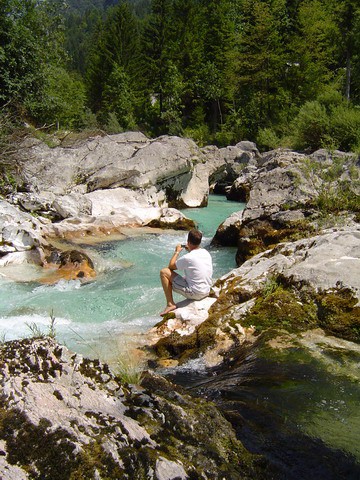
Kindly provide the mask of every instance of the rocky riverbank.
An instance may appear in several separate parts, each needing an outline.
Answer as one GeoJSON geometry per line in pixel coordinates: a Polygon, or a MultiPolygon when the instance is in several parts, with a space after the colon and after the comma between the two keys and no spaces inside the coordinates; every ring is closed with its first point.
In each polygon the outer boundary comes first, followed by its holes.
{"type": "Polygon", "coordinates": [[[256,457],[249,454],[237,439],[230,425],[213,405],[203,400],[193,398],[164,379],[151,373],[144,375],[141,387],[126,384],[99,361],[91,361],[69,351],[49,338],[8,342],[0,347],[0,474],[4,480],[20,480],[39,478],[52,480],[85,479],[155,479],[160,480],[198,478],[259,478],[256,457]]]}
{"type": "MultiPolygon", "coordinates": [[[[360,341],[359,305],[360,289],[359,161],[355,155],[321,151],[308,155],[281,150],[259,154],[255,145],[247,142],[225,149],[210,147],[199,149],[192,141],[171,137],[150,140],[140,134],[129,133],[108,137],[99,137],[78,145],[50,149],[36,141],[29,141],[25,149],[24,166],[17,183],[23,190],[0,200],[0,266],[16,262],[32,262],[44,266],[52,262],[65,272],[69,262],[74,264],[76,278],[88,280],[96,275],[90,260],[75,251],[63,253],[52,245],[52,239],[118,232],[125,226],[144,226],[189,228],[191,224],[174,207],[205,205],[210,189],[226,192],[230,198],[248,202],[245,210],[232,216],[220,226],[212,243],[237,246],[238,267],[217,281],[209,298],[199,302],[183,302],[149,333],[149,348],[156,357],[151,368],[182,366],[200,359],[203,368],[216,368],[216,375],[225,375],[230,364],[241,363],[243,352],[263,339],[268,353],[306,346],[307,338],[318,339],[317,344],[348,349],[360,341]]],[[[213,405],[191,397],[162,378],[150,373],[144,376],[141,387],[127,386],[103,364],[83,359],[48,339],[5,343],[1,348],[1,375],[0,466],[9,478],[151,478],[162,480],[180,478],[277,478],[287,478],[265,456],[254,457],[240,443],[238,416],[230,425],[213,405]],[[265,472],[271,464],[271,477],[265,472]]],[[[231,383],[236,385],[235,371],[231,383]]]]}
{"type": "Polygon", "coordinates": [[[320,327],[327,333],[358,342],[360,338],[359,310],[360,288],[360,227],[359,221],[360,201],[360,170],[357,156],[349,154],[320,151],[309,156],[295,152],[277,150],[262,155],[256,162],[245,167],[229,191],[229,197],[247,201],[245,210],[229,217],[219,228],[213,240],[214,244],[238,246],[236,257],[239,267],[215,283],[207,317],[199,305],[176,310],[172,315],[176,320],[170,318],[155,328],[162,335],[154,347],[158,355],[175,359],[181,363],[202,353],[210,358],[211,365],[216,357],[220,363],[223,354],[233,347],[247,341],[267,328],[284,329],[292,333],[320,327]],[[204,321],[199,324],[196,310],[201,310],[204,321]]]}
{"type": "MultiPolygon", "coordinates": [[[[210,187],[224,181],[233,182],[244,165],[253,162],[259,155],[255,145],[249,142],[241,142],[236,146],[219,149],[215,147],[199,148],[192,140],[166,136],[151,140],[138,132],[128,132],[123,134],[96,137],[52,148],[32,137],[25,139],[19,150],[19,168],[14,179],[15,191],[0,199],[0,266],[29,262],[47,266],[60,254],[53,245],[53,240],[80,238],[85,239],[94,236],[120,235],[123,227],[149,226],[155,228],[191,229],[193,222],[182,215],[177,208],[202,206],[206,205],[210,187]]],[[[86,270],[79,270],[76,265],[72,265],[75,275],[86,270]]]]}
{"type": "Polygon", "coordinates": [[[333,229],[321,234],[294,242],[286,242],[255,256],[217,281],[213,289],[212,297],[201,302],[193,302],[192,306],[181,307],[166,319],[154,328],[155,351],[162,359],[171,358],[181,364],[202,354],[209,366],[221,363],[223,358],[231,349],[247,342],[253,342],[259,334],[268,329],[272,329],[276,338],[276,331],[293,335],[295,342],[296,333],[319,328],[323,329],[324,333],[355,342],[360,342],[360,225],[333,229]]]}

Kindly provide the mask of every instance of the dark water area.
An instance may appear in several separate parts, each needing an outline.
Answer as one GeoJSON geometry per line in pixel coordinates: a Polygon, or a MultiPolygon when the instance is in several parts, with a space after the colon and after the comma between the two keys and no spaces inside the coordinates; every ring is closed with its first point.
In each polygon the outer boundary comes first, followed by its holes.
{"type": "Polygon", "coordinates": [[[359,384],[350,380],[345,376],[329,373],[322,363],[298,349],[294,349],[279,358],[270,358],[259,353],[262,347],[258,344],[246,348],[240,347],[233,351],[221,367],[198,371],[184,367],[173,371],[167,376],[171,381],[184,387],[193,395],[203,397],[216,403],[235,429],[238,438],[250,452],[261,455],[267,460],[266,478],[300,480],[306,479],[327,480],[344,479],[351,480],[360,479],[360,463],[358,453],[360,432],[358,428],[359,410],[359,384]]]}

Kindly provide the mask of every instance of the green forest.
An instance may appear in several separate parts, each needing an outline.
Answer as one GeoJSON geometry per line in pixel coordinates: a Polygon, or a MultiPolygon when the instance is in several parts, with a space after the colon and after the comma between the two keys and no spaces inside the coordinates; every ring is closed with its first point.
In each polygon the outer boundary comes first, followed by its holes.
{"type": "Polygon", "coordinates": [[[235,144],[242,140],[254,140],[263,151],[281,146],[304,151],[326,148],[360,152],[360,6],[358,0],[136,0],[130,1],[102,0],[0,0],[0,101],[1,105],[0,132],[1,138],[24,125],[42,132],[68,131],[81,132],[100,130],[108,134],[137,129],[152,137],[167,134],[193,138],[199,145],[214,144],[220,146],[235,144]]]}

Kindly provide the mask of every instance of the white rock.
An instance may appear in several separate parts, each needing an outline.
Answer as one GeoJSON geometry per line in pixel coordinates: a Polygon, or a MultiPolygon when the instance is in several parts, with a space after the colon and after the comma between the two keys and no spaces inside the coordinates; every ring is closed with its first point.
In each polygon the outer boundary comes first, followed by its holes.
{"type": "Polygon", "coordinates": [[[185,480],[189,478],[186,473],[181,462],[176,462],[168,460],[164,457],[160,457],[156,462],[155,475],[156,480],[185,480]]]}

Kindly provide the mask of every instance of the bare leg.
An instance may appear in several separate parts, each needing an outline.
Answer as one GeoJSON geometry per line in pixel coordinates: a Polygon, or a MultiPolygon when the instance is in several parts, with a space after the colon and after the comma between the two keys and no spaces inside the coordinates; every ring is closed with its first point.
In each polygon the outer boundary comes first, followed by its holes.
{"type": "Polygon", "coordinates": [[[160,315],[162,316],[176,309],[176,305],[173,298],[172,287],[172,281],[175,275],[168,267],[164,268],[160,271],[160,277],[162,285],[166,299],[167,305],[163,312],[160,315]]]}

